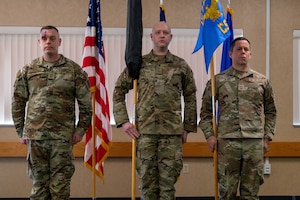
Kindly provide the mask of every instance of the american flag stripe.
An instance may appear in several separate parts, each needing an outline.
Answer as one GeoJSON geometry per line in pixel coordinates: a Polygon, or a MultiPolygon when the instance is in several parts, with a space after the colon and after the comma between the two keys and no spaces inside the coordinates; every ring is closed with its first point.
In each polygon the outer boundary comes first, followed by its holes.
{"type": "Polygon", "coordinates": [[[95,123],[93,128],[92,124],[86,132],[84,161],[84,165],[91,170],[95,167],[95,174],[100,177],[103,182],[104,180],[104,162],[108,155],[112,137],[110,121],[109,103],[107,89],[106,90],[105,67],[105,62],[104,49],[102,39],[102,27],[100,17],[100,0],[90,0],[88,17],[85,35],[85,39],[83,52],[82,67],[84,71],[88,74],[92,94],[94,92],[95,100],[93,116],[95,123]],[[95,139],[95,149],[93,150],[93,140],[92,133],[94,127],[95,139]],[[95,153],[96,162],[94,167],[93,165],[93,152],[95,153]]]}

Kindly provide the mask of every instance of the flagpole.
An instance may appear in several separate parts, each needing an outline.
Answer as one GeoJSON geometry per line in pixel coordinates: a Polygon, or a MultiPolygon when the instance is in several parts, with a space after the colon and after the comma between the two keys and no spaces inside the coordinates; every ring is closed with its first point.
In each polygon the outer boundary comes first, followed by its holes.
{"type": "MultiPolygon", "coordinates": [[[[134,200],[135,200],[136,188],[136,139],[132,139],[132,192],[131,199],[134,200]]],[[[134,97],[133,110],[133,124],[136,129],[135,116],[135,108],[137,101],[137,79],[134,79],[133,86],[134,94],[133,92],[134,97]]]]}
{"type": "MultiPolygon", "coordinates": [[[[125,56],[125,60],[128,70],[129,75],[132,77],[133,82],[134,98],[132,118],[132,124],[136,129],[136,111],[135,107],[137,102],[137,85],[139,74],[140,69],[142,64],[142,39],[143,35],[142,14],[142,0],[128,0],[127,9],[127,20],[126,41],[125,56]]],[[[131,199],[134,200],[136,193],[135,188],[136,190],[136,139],[132,139],[132,171],[131,194],[131,199]]]]}
{"type": "MultiPolygon", "coordinates": [[[[216,0],[206,1],[203,0],[202,3],[200,28],[198,37],[196,45],[193,53],[197,52],[201,47],[204,47],[204,53],[206,69],[206,72],[208,72],[209,64],[211,65],[211,92],[212,100],[211,98],[212,104],[212,127],[215,138],[217,139],[218,137],[217,133],[215,96],[216,96],[215,76],[214,67],[215,69],[214,62],[214,52],[219,45],[223,42],[230,36],[230,32],[224,16],[220,1],[216,0]],[[216,16],[212,19],[204,18],[205,15],[212,15],[207,12],[217,12],[222,13],[218,17],[216,16]],[[211,7],[211,9],[204,9],[207,7],[211,7]]],[[[213,156],[214,160],[214,176],[215,196],[215,200],[219,199],[218,198],[218,156],[217,143],[215,148],[213,156]]],[[[200,126],[202,124],[200,120],[200,126]]]]}
{"type": "MultiPolygon", "coordinates": [[[[211,72],[211,84],[212,102],[212,113],[213,115],[212,120],[213,132],[215,137],[217,138],[217,134],[216,117],[216,108],[215,101],[216,91],[215,80],[215,76],[214,67],[215,69],[214,62],[214,54],[212,55],[211,64],[211,68],[210,66],[211,72]]],[[[213,157],[214,159],[214,182],[215,196],[215,200],[218,200],[218,153],[217,148],[215,148],[213,157]]]]}
{"type": "Polygon", "coordinates": [[[95,200],[96,198],[96,171],[95,167],[96,161],[96,147],[95,142],[96,144],[95,135],[95,93],[93,90],[92,95],[92,114],[93,112],[92,119],[92,142],[93,140],[92,149],[93,149],[92,154],[92,184],[93,188],[92,195],[93,193],[92,199],[95,200]]]}

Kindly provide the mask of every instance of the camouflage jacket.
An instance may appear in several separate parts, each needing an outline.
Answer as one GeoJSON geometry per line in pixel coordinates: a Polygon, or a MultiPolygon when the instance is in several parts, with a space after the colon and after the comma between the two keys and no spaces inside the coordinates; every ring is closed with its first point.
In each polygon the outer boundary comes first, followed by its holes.
{"type": "Polygon", "coordinates": [[[92,112],[91,98],[89,82],[86,74],[79,65],[61,55],[61,58],[52,66],[48,67],[41,57],[34,60],[29,64],[24,66],[18,73],[14,86],[12,105],[12,116],[18,136],[27,139],[41,140],[50,139],[57,139],[70,140],[75,132],[83,136],[90,124],[92,112]],[[77,100],[80,113],[77,125],[75,123],[76,119],[75,114],[75,99],[77,100]],[[26,106],[28,110],[25,112],[26,106]]]}
{"type": "MultiPolygon", "coordinates": [[[[231,68],[215,76],[216,86],[216,93],[215,100],[218,101],[220,115],[218,117],[218,125],[217,130],[219,138],[267,138],[272,139],[275,131],[276,114],[276,110],[274,96],[271,84],[270,83],[265,76],[251,69],[246,73],[241,72],[236,70],[231,67],[231,68]],[[264,116],[264,121],[261,117],[264,116]]],[[[199,124],[206,138],[213,135],[212,124],[212,113],[211,80],[209,80],[203,94],[201,112],[200,117],[201,119],[199,124]]]]}
{"type": "MultiPolygon", "coordinates": [[[[197,124],[196,120],[197,116],[196,109],[196,86],[192,70],[184,60],[168,52],[167,56],[155,56],[152,51],[148,54],[143,56],[142,60],[142,64],[138,81],[138,98],[136,108],[136,126],[141,134],[181,135],[185,129],[187,132],[196,132],[197,128],[197,124]],[[182,104],[181,99],[182,95],[184,102],[184,115],[182,120],[182,104]]],[[[129,121],[125,103],[125,96],[133,87],[133,81],[126,68],[119,77],[116,83],[113,95],[113,111],[117,127],[120,127],[124,123],[129,121]]]]}

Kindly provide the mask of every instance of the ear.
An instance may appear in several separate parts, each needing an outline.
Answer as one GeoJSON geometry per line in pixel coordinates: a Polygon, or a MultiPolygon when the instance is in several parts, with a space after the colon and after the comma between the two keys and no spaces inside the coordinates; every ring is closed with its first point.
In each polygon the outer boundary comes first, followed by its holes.
{"type": "Polygon", "coordinates": [[[232,51],[229,51],[228,53],[230,58],[232,58],[232,51]]]}
{"type": "Polygon", "coordinates": [[[151,32],[150,35],[151,41],[153,41],[153,34],[151,32]]]}

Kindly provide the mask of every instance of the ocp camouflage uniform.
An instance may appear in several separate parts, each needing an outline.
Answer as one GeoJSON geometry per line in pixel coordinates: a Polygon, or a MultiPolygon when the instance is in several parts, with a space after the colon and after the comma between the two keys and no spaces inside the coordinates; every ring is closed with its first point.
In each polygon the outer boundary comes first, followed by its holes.
{"type": "MultiPolygon", "coordinates": [[[[265,76],[251,69],[247,72],[241,72],[231,68],[215,76],[216,86],[216,93],[215,100],[218,102],[220,114],[218,118],[217,132],[218,134],[218,166],[220,199],[230,200],[235,199],[239,182],[240,182],[240,195],[241,199],[254,200],[258,199],[259,185],[263,183],[263,159],[264,149],[263,138],[272,139],[275,131],[276,111],[274,96],[272,88],[270,83],[265,76]],[[261,119],[264,115],[264,120],[261,119]]],[[[207,138],[213,135],[212,122],[211,81],[208,81],[207,85],[203,94],[202,102],[200,127],[207,138]]]]}
{"type": "Polygon", "coordinates": [[[28,140],[28,175],[33,181],[33,186],[31,195],[31,199],[45,199],[60,200],[69,199],[70,191],[70,183],[74,170],[72,148],[73,148],[72,139],[74,133],[79,133],[82,137],[90,124],[92,112],[91,98],[89,82],[86,73],[82,70],[80,66],[71,60],[61,55],[59,60],[55,63],[49,63],[40,58],[35,59],[29,64],[25,66],[18,72],[14,87],[12,106],[12,115],[17,133],[19,137],[28,140]],[[75,125],[75,99],[77,100],[80,112],[79,121],[75,125]],[[26,103],[28,108],[25,113],[26,103]],[[50,188],[51,194],[48,193],[50,188]]]}
{"type": "MultiPolygon", "coordinates": [[[[148,54],[143,56],[143,60],[138,81],[138,99],[136,107],[136,127],[141,135],[137,140],[137,171],[141,180],[140,188],[142,193],[142,199],[146,200],[161,199],[166,200],[171,199],[175,199],[175,189],[174,187],[183,165],[182,160],[182,133],[185,131],[192,132],[196,132],[197,128],[196,119],[196,87],[192,71],[185,61],[169,52],[166,56],[155,56],[152,51],[148,54]],[[184,118],[182,121],[181,95],[183,95],[185,104],[184,111],[184,118]]],[[[117,127],[121,127],[123,123],[130,121],[126,109],[125,96],[133,87],[133,81],[126,68],[119,77],[116,83],[113,98],[113,111],[117,127]]]]}

